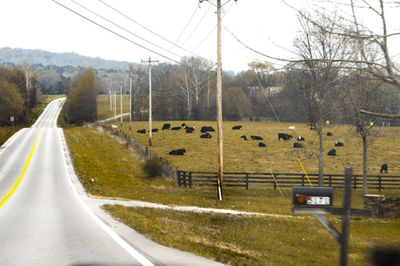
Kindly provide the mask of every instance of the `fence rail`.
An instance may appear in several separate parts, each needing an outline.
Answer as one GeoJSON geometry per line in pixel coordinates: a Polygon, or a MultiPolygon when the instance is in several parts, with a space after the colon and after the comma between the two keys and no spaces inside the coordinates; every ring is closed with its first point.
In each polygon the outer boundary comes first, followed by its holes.
{"type": "MultiPolygon", "coordinates": [[[[276,189],[278,184],[281,187],[304,186],[309,186],[309,182],[305,174],[287,173],[255,173],[233,172],[224,172],[223,181],[223,185],[227,187],[245,187],[247,190],[250,187],[272,187],[276,189]]],[[[177,172],[177,179],[179,186],[187,187],[198,186],[217,186],[217,172],[182,171],[178,169],[177,172]]],[[[367,185],[369,189],[376,189],[380,191],[384,189],[400,189],[400,176],[380,175],[367,175],[367,185]]],[[[344,175],[334,174],[324,174],[324,183],[326,186],[338,188],[344,188],[344,175]]],[[[362,188],[363,179],[362,175],[352,175],[352,189],[362,188]]],[[[318,184],[318,174],[308,174],[311,184],[317,186],[318,184]]]]}

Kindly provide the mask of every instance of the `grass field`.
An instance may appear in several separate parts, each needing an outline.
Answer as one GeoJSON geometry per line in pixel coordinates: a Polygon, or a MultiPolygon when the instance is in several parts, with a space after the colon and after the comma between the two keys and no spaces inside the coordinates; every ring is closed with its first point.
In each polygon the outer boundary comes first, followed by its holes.
{"type": "MultiPolygon", "coordinates": [[[[107,95],[98,95],[97,98],[97,110],[98,120],[103,120],[111,117],[114,116],[114,109],[110,110],[109,96],[107,95]]],[[[129,95],[123,95],[123,99],[122,103],[123,103],[122,109],[123,113],[125,113],[129,112],[129,95]]],[[[116,113],[117,115],[121,113],[120,102],[120,95],[117,95],[116,100],[117,104],[116,113]]],[[[112,99],[114,100],[113,96],[112,99]]]]}
{"type": "MultiPolygon", "coordinates": [[[[232,265],[339,265],[340,246],[318,222],[312,216],[303,216],[296,218],[240,216],[204,213],[192,213],[163,210],[106,205],[105,209],[137,231],[162,244],[190,252],[232,265]]],[[[349,265],[369,265],[371,249],[375,246],[382,245],[400,247],[400,219],[394,220],[382,220],[353,217],[351,221],[349,252],[349,265]]],[[[331,221],[339,230],[341,223],[338,218],[329,217],[331,221]]]]}
{"type": "MultiPolygon", "coordinates": [[[[299,155],[307,172],[318,173],[318,160],[316,155],[319,150],[318,137],[315,132],[310,130],[306,124],[302,124],[267,122],[224,122],[223,126],[224,138],[224,171],[269,172],[270,169],[275,172],[303,173],[297,159],[299,155]],[[302,142],[305,148],[299,149],[293,149],[294,140],[288,141],[278,141],[278,132],[291,133],[294,137],[303,136],[306,141],[302,142]],[[250,140],[250,135],[262,136],[267,147],[265,148],[258,147],[259,141],[250,140]],[[232,130],[233,125],[243,125],[242,130],[232,130]],[[296,131],[287,130],[290,125],[295,125],[296,131]],[[249,140],[245,141],[239,137],[245,134],[249,140]]],[[[201,171],[217,171],[217,144],[216,133],[212,131],[213,139],[200,139],[200,130],[202,126],[213,126],[216,130],[216,123],[204,121],[191,121],[185,123],[196,128],[195,133],[189,134],[182,130],[178,131],[165,130],[153,133],[151,149],[160,156],[170,161],[172,165],[184,170],[201,171]],[[185,148],[187,152],[184,156],[170,156],[167,152],[179,148],[185,148]]],[[[324,132],[332,131],[333,137],[324,136],[324,169],[325,173],[342,174],[346,165],[352,165],[354,173],[362,174],[362,147],[361,138],[355,133],[354,128],[348,125],[331,125],[324,128],[324,132]],[[327,156],[326,153],[333,148],[337,150],[337,157],[327,156]],[[334,147],[335,141],[345,142],[343,147],[334,147]]],[[[400,151],[394,147],[400,143],[400,127],[378,127],[374,130],[377,135],[369,145],[368,152],[368,168],[369,174],[378,174],[382,164],[386,163],[389,167],[389,173],[393,175],[400,175],[400,151]]],[[[135,131],[139,129],[148,129],[148,122],[132,122],[133,128],[129,131],[128,121],[124,123],[121,129],[130,134],[136,141],[144,146],[148,146],[148,134],[140,134],[135,131]]],[[[152,127],[160,129],[165,122],[155,121],[152,127]]],[[[181,125],[182,121],[171,121],[171,126],[181,125]]]]}
{"type": "MultiPolygon", "coordinates": [[[[293,216],[302,218],[278,218],[186,213],[142,208],[129,208],[118,206],[106,206],[105,208],[122,221],[138,231],[163,244],[185,250],[223,262],[235,265],[296,265],[300,264],[311,265],[337,265],[339,248],[331,236],[311,216],[293,216]]],[[[205,207],[225,208],[238,210],[291,215],[291,189],[283,189],[285,199],[281,198],[278,192],[271,189],[254,188],[247,191],[243,188],[224,188],[224,201],[220,202],[216,198],[215,188],[180,188],[173,181],[160,178],[150,179],[143,176],[140,160],[116,140],[101,132],[89,128],[71,127],[64,130],[74,164],[81,181],[90,194],[105,197],[133,199],[172,205],[191,205],[205,207]]],[[[379,219],[352,217],[349,265],[365,265],[371,247],[377,244],[399,245],[400,219],[379,219]]],[[[352,208],[362,208],[361,190],[353,191],[352,208]]],[[[342,206],[342,190],[334,189],[334,206],[342,206]]],[[[385,191],[385,196],[399,196],[399,191],[385,191]]],[[[329,217],[339,229],[340,227],[339,218],[329,217]]]]}

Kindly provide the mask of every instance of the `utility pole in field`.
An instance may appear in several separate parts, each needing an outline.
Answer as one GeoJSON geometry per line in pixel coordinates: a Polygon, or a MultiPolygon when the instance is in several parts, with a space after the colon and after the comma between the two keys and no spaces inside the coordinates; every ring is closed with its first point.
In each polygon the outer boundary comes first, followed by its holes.
{"type": "Polygon", "coordinates": [[[131,130],[132,114],[132,73],[133,72],[129,71],[129,130],[131,130]]]}
{"type": "MultiPolygon", "coordinates": [[[[217,91],[217,125],[217,139],[218,143],[217,147],[218,161],[217,191],[219,200],[222,201],[222,196],[223,174],[223,131],[222,126],[223,122],[222,109],[222,71],[221,48],[221,11],[223,5],[221,0],[216,0],[217,14],[217,85],[216,83],[217,91]]],[[[199,0],[200,4],[201,2],[206,1],[212,4],[210,0],[199,0]]],[[[227,0],[224,5],[230,1],[232,0],[227,0]]]]}
{"type": "Polygon", "coordinates": [[[120,120],[121,128],[122,126],[123,119],[122,117],[122,113],[123,112],[122,108],[123,110],[122,105],[122,92],[123,84],[124,83],[120,82],[120,115],[121,115],[120,120]]]}
{"type": "Polygon", "coordinates": [[[158,61],[159,60],[152,61],[150,57],[149,57],[148,61],[146,61],[142,60],[142,63],[148,63],[149,87],[149,145],[152,146],[152,96],[151,79],[151,69],[152,63],[157,63],[158,61]]]}

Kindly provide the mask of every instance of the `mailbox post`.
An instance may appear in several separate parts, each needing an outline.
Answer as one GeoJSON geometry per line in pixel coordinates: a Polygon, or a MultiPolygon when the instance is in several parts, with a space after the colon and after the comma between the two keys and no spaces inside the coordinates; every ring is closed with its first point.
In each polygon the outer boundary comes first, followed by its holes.
{"type": "Polygon", "coordinates": [[[348,247],[350,228],[350,215],[368,216],[372,216],[372,211],[364,209],[351,209],[351,189],[352,167],[345,167],[345,188],[344,193],[343,208],[336,208],[332,207],[333,197],[333,189],[330,187],[293,187],[293,205],[292,212],[296,214],[313,214],[315,218],[319,221],[341,246],[340,265],[343,266],[347,265],[348,247]],[[326,214],[335,215],[342,215],[342,232],[339,232],[335,227],[325,216],[326,214]]]}

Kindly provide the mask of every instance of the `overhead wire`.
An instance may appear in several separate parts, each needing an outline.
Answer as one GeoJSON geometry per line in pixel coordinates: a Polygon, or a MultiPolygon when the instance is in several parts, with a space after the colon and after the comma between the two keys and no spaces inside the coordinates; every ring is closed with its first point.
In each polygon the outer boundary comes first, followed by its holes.
{"type": "Polygon", "coordinates": [[[182,36],[183,34],[186,30],[189,25],[197,12],[199,8],[197,7],[196,6],[195,10],[190,18],[181,32],[176,40],[173,44],[173,46],[176,46],[178,42],[182,36]]]}
{"type": "Polygon", "coordinates": [[[159,34],[142,24],[132,18],[114,7],[107,3],[102,0],[97,0],[101,3],[107,7],[125,18],[144,29],[158,37],[163,40],[174,46],[179,48],[186,52],[199,57],[201,57],[183,47],[177,44],[163,36],[159,34]]]}
{"type": "Polygon", "coordinates": [[[210,6],[208,6],[207,10],[206,10],[201,18],[192,31],[189,35],[181,45],[183,45],[191,38],[198,28],[208,13],[208,11],[210,8],[210,6]]]}
{"type": "Polygon", "coordinates": [[[162,47],[142,37],[127,29],[108,19],[94,11],[86,7],[74,0],[69,0],[72,2],[94,15],[106,21],[120,29],[140,39],[145,42],[154,46],[164,51],[165,52],[170,53],[177,57],[181,58],[182,56],[172,52],[172,51],[162,47]]]}
{"type": "Polygon", "coordinates": [[[134,41],[113,30],[112,30],[105,26],[89,18],[70,8],[55,0],[51,0],[60,6],[64,8],[82,18],[103,29],[127,41],[148,51],[161,57],[176,63],[179,64],[179,61],[178,61],[156,51],[134,41]]]}

